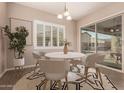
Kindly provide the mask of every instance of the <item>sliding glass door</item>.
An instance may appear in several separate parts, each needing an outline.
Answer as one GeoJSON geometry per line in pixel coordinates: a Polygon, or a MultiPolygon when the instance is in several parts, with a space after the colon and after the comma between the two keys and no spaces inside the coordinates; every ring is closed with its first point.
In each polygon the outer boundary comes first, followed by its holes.
{"type": "Polygon", "coordinates": [[[81,52],[84,53],[94,53],[95,51],[95,47],[96,43],[95,45],[96,41],[96,36],[95,29],[95,25],[93,25],[95,24],[88,26],[81,29],[81,52]]]}
{"type": "Polygon", "coordinates": [[[96,24],[97,36],[97,51],[98,53],[102,53],[105,54],[105,58],[103,63],[101,64],[118,69],[121,69],[122,57],[122,52],[121,54],[122,48],[122,28],[121,30],[122,26],[122,20],[121,16],[116,17],[111,19],[109,19],[96,24]]]}
{"type": "Polygon", "coordinates": [[[122,69],[122,17],[120,16],[118,16],[107,20],[96,23],[93,25],[91,25],[84,27],[81,28],[81,52],[84,53],[91,53],[95,52],[104,54],[105,55],[104,62],[100,63],[100,64],[110,67],[118,69],[122,69]]]}

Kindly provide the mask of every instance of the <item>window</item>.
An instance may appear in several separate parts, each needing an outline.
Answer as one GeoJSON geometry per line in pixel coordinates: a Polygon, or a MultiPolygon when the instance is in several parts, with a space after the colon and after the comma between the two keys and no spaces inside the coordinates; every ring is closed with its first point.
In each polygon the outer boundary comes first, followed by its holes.
{"type": "Polygon", "coordinates": [[[63,25],[59,25],[46,22],[38,21],[35,20],[34,23],[34,27],[33,38],[33,42],[34,48],[59,48],[63,46],[63,41],[65,38],[65,27],[63,25]]]}
{"type": "Polygon", "coordinates": [[[81,52],[84,53],[94,53],[95,51],[96,37],[95,26],[93,23],[92,25],[82,28],[81,29],[81,34],[80,32],[81,36],[81,52]]]}
{"type": "Polygon", "coordinates": [[[118,15],[120,16],[113,17],[109,19],[106,19],[102,21],[92,24],[89,25],[84,27],[81,27],[80,36],[81,36],[80,40],[81,50],[82,53],[99,53],[105,55],[104,60],[105,61],[98,63],[102,65],[103,65],[117,69],[121,70],[122,68],[122,61],[123,63],[122,55],[123,57],[122,53],[122,49],[123,51],[122,46],[122,16],[118,15]]]}

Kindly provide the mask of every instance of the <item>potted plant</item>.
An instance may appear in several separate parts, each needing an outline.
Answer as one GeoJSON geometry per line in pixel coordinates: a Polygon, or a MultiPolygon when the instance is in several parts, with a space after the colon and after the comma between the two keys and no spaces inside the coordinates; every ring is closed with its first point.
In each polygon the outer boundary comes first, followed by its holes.
{"type": "Polygon", "coordinates": [[[15,28],[16,32],[11,32],[9,28],[9,26],[5,26],[4,29],[4,31],[10,40],[9,45],[9,49],[13,49],[14,51],[14,58],[15,56],[14,61],[14,66],[23,66],[24,64],[24,49],[26,45],[26,37],[27,37],[29,33],[28,32],[24,26],[17,27],[15,28]]]}

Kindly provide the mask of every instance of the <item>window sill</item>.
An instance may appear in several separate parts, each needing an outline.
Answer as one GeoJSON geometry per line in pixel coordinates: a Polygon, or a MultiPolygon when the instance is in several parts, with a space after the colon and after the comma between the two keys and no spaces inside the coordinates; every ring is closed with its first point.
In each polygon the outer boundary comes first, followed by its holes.
{"type": "Polygon", "coordinates": [[[63,49],[65,47],[63,46],[61,47],[34,47],[34,49],[63,49]]]}

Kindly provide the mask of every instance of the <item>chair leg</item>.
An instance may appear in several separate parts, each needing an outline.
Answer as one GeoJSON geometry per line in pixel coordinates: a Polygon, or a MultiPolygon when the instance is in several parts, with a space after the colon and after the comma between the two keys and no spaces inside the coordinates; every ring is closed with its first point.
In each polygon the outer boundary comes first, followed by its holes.
{"type": "Polygon", "coordinates": [[[97,70],[98,74],[101,84],[103,85],[102,77],[100,71],[98,67],[97,70]]]}
{"type": "Polygon", "coordinates": [[[59,89],[61,90],[62,88],[62,84],[60,79],[58,82],[59,89]]]}
{"type": "Polygon", "coordinates": [[[77,81],[81,81],[79,80],[86,79],[86,81],[88,77],[87,73],[88,75],[88,67],[85,67],[84,73],[85,74],[81,76],[82,75],[78,75],[80,76],[82,77],[76,80],[77,81]]]}
{"type": "Polygon", "coordinates": [[[96,70],[96,74],[95,74],[97,79],[98,79],[99,75],[97,67],[96,70]]]}
{"type": "Polygon", "coordinates": [[[80,73],[80,69],[77,65],[77,64],[72,63],[72,66],[70,66],[70,71],[74,72],[73,71],[73,69],[76,68],[78,73],[80,73]]]}
{"type": "Polygon", "coordinates": [[[37,67],[38,69],[38,63],[39,65],[38,61],[37,61],[34,68],[34,75],[36,72],[37,67]]]}
{"type": "Polygon", "coordinates": [[[78,73],[80,73],[80,68],[76,65],[78,64],[74,64],[74,66],[77,70],[78,73]]]}
{"type": "Polygon", "coordinates": [[[80,82],[86,82],[87,84],[87,81],[92,84],[94,84],[94,82],[89,79],[88,78],[92,75],[88,75],[88,71],[89,67],[85,67],[84,76],[83,78],[83,76],[75,81],[85,80],[80,82]]]}
{"type": "Polygon", "coordinates": [[[70,66],[70,70],[72,73],[73,70],[73,66],[74,65],[70,66]]]}
{"type": "Polygon", "coordinates": [[[39,64],[39,63],[38,61],[36,64],[36,68],[39,64]]]}
{"type": "Polygon", "coordinates": [[[43,91],[44,89],[45,91],[46,87],[48,80],[45,80],[43,87],[43,91]]]}
{"type": "Polygon", "coordinates": [[[50,80],[50,88],[52,88],[53,82],[54,81],[50,80]]]}
{"type": "Polygon", "coordinates": [[[69,89],[68,86],[68,80],[67,75],[65,78],[67,86],[67,91],[69,89]]]}
{"type": "Polygon", "coordinates": [[[88,81],[92,84],[94,84],[94,82],[93,82],[87,78],[91,76],[89,75],[88,77],[88,71],[89,67],[85,67],[85,71],[84,76],[85,74],[85,80],[88,81]]]}
{"type": "Polygon", "coordinates": [[[88,69],[90,68],[86,67],[85,66],[85,70],[84,74],[86,79],[87,79],[88,73],[88,69]]]}

